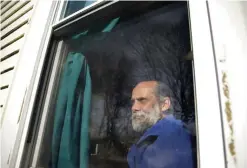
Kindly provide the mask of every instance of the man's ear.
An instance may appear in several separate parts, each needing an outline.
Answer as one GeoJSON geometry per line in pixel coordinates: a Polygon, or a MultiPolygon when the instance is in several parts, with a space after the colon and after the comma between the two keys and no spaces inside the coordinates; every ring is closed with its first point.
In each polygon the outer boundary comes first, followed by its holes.
{"type": "Polygon", "coordinates": [[[171,101],[169,97],[164,97],[162,101],[161,102],[161,110],[164,111],[168,110],[169,109],[171,105],[171,101]]]}

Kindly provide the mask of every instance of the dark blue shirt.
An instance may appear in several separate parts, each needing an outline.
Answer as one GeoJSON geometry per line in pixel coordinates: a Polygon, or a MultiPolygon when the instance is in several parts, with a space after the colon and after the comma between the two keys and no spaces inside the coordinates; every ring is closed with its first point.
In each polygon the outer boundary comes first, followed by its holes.
{"type": "Polygon", "coordinates": [[[132,145],[127,158],[130,168],[193,168],[192,146],[190,137],[190,133],[183,127],[183,123],[179,120],[177,120],[172,116],[168,116],[163,119],[159,121],[145,132],[144,134],[136,144],[132,145]]]}

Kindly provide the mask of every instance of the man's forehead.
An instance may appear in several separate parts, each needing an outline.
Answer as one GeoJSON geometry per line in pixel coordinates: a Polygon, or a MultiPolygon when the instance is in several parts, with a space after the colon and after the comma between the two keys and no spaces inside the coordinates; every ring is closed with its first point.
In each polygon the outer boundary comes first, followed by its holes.
{"type": "Polygon", "coordinates": [[[141,87],[148,88],[153,88],[157,85],[157,81],[143,81],[139,83],[138,83],[135,88],[141,87]]]}
{"type": "Polygon", "coordinates": [[[145,82],[141,82],[138,84],[136,86],[133,90],[132,94],[132,98],[142,97],[146,97],[152,95],[154,92],[154,88],[156,87],[157,83],[156,81],[143,81],[145,82]]]}

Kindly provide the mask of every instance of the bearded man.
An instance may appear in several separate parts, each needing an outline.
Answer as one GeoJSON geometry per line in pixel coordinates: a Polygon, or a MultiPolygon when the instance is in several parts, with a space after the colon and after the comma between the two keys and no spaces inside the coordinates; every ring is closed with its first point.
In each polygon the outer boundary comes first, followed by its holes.
{"type": "Polygon", "coordinates": [[[132,125],[134,130],[143,134],[139,141],[132,146],[129,151],[127,159],[130,168],[193,168],[192,146],[190,137],[190,133],[183,127],[183,123],[179,120],[175,119],[173,115],[173,107],[174,97],[169,87],[165,84],[161,82],[155,81],[144,81],[137,84],[132,93],[132,125]]]}

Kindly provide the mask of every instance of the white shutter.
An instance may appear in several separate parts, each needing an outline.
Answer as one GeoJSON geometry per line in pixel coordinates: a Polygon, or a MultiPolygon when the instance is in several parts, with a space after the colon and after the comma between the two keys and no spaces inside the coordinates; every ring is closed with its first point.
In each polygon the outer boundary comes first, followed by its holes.
{"type": "Polygon", "coordinates": [[[20,50],[22,46],[24,41],[24,37],[27,32],[29,24],[29,20],[31,19],[31,15],[33,7],[33,1],[1,1],[0,6],[1,4],[1,31],[0,36],[1,40],[0,51],[1,52],[0,57],[0,119],[3,120],[2,117],[3,111],[10,89],[11,84],[14,76],[15,70],[16,65],[18,61],[20,53],[20,50]]]}

